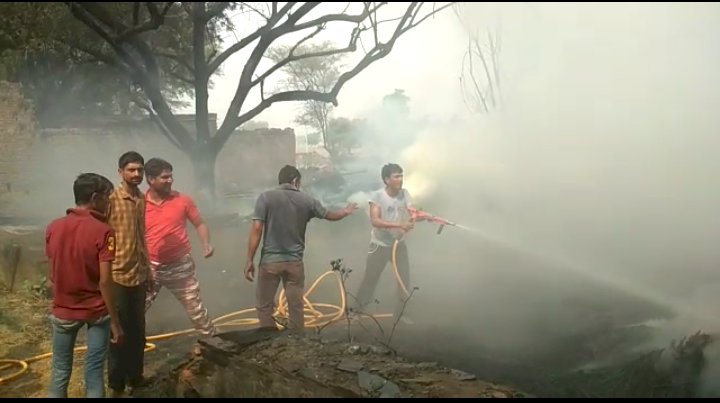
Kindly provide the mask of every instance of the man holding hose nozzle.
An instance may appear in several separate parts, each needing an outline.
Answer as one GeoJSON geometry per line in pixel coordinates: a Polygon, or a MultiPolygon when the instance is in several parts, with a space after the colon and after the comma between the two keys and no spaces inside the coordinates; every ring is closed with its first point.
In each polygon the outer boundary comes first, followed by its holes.
{"type": "MultiPolygon", "coordinates": [[[[412,207],[412,199],[408,191],[403,188],[403,169],[398,164],[390,163],[382,166],[381,175],[385,187],[373,193],[369,202],[370,206],[370,218],[372,227],[370,245],[367,258],[365,274],[357,294],[357,305],[356,310],[361,310],[371,302],[380,277],[388,262],[392,262],[392,254],[394,243],[398,241],[396,253],[397,269],[406,289],[411,289],[409,284],[410,278],[408,253],[406,245],[403,239],[405,234],[415,228],[408,211],[408,207],[412,207]]],[[[409,296],[400,284],[397,284],[397,299],[393,316],[408,324],[414,323],[406,316],[402,316],[405,301],[409,296]]]]}

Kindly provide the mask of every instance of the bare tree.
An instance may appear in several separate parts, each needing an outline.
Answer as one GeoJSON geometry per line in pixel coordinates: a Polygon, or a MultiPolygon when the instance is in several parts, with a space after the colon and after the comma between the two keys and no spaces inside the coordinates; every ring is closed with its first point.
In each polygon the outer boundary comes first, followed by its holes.
{"type": "Polygon", "coordinates": [[[472,112],[483,114],[488,113],[501,105],[502,99],[499,56],[501,49],[501,38],[499,29],[494,32],[491,28],[481,29],[465,19],[463,9],[468,5],[461,3],[455,3],[454,10],[456,15],[463,25],[468,35],[467,49],[463,58],[460,79],[465,103],[472,112]]]}
{"type": "MultiPolygon", "coordinates": [[[[341,63],[346,54],[331,52],[336,47],[332,42],[327,41],[317,44],[304,44],[295,48],[294,52],[299,55],[326,53],[325,57],[315,57],[303,59],[286,65],[282,69],[286,77],[280,84],[281,90],[312,89],[323,92],[330,91],[337,81],[343,67],[341,63]]],[[[321,101],[309,100],[302,103],[300,112],[294,122],[314,130],[320,134],[324,148],[334,157],[336,153],[328,137],[330,115],[333,109],[333,104],[321,101]]],[[[268,58],[275,63],[281,62],[290,53],[292,46],[285,45],[270,49],[268,58]]]]}
{"type": "Polygon", "coordinates": [[[214,166],[219,152],[237,127],[261,114],[275,103],[293,101],[316,101],[337,105],[338,95],[345,84],[373,63],[388,55],[400,37],[430,17],[455,4],[451,2],[442,4],[418,2],[391,5],[385,2],[339,3],[306,2],[268,3],[200,2],[189,3],[161,2],[135,3],[132,19],[109,12],[108,3],[68,2],[67,6],[74,17],[103,39],[107,45],[97,56],[132,79],[138,88],[137,99],[164,130],[165,135],[192,159],[198,188],[215,196],[214,166]],[[359,42],[365,53],[341,74],[329,90],[302,88],[277,92],[270,95],[265,92],[265,84],[272,74],[289,64],[313,57],[325,57],[357,51],[359,42]],[[183,126],[170,107],[159,84],[165,75],[157,58],[173,58],[181,60],[185,50],[191,57],[186,78],[194,85],[196,122],[195,134],[183,126]],[[241,50],[249,50],[249,56],[240,74],[234,96],[217,131],[211,134],[208,119],[208,83],[224,62],[241,50]],[[159,54],[153,53],[148,44],[149,38],[164,27],[168,13],[179,8],[192,17],[192,48],[159,54]],[[232,9],[254,16],[259,23],[257,28],[221,51],[208,48],[206,28],[215,18],[225,18],[232,9]],[[345,46],[307,54],[295,53],[301,45],[308,43],[331,24],[335,26],[348,28],[345,46]],[[298,38],[282,60],[264,70],[258,68],[270,47],[298,34],[298,38]],[[250,93],[257,94],[257,102],[251,101],[250,93]],[[323,11],[338,7],[339,12],[323,11]]]}

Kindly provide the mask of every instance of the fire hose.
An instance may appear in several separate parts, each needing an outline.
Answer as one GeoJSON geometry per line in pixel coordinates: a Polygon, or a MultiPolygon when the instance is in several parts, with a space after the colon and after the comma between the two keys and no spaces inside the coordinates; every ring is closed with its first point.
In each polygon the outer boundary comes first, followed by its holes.
{"type": "MultiPolygon", "coordinates": [[[[320,276],[305,293],[303,297],[305,305],[305,326],[309,328],[317,328],[329,325],[342,319],[345,314],[347,303],[345,288],[341,278],[341,274],[336,270],[329,270],[320,276]],[[340,293],[340,306],[326,303],[314,303],[310,301],[309,297],[323,280],[335,274],[340,293]]],[[[30,364],[52,357],[52,351],[22,360],[0,359],[0,371],[4,371],[14,366],[20,368],[14,372],[4,377],[0,377],[0,384],[6,383],[16,379],[27,372],[30,364]]],[[[259,321],[255,318],[237,318],[240,316],[255,312],[255,307],[230,313],[213,320],[213,324],[219,328],[225,328],[243,326],[258,325],[259,321]]],[[[151,342],[161,341],[196,332],[195,328],[146,337],[145,353],[155,350],[157,345],[151,342]]],[[[284,288],[279,295],[278,307],[275,315],[288,317],[288,307],[284,288]]],[[[74,348],[75,353],[87,350],[87,345],[74,348]]],[[[372,315],[376,318],[392,317],[392,314],[372,315]]],[[[394,270],[397,271],[397,266],[393,263],[394,270]]],[[[396,274],[396,278],[400,281],[400,277],[396,274]]],[[[400,284],[404,290],[405,285],[400,284]]]]}
{"type": "MultiPolygon", "coordinates": [[[[347,305],[346,291],[339,271],[333,268],[320,276],[303,295],[304,305],[305,328],[321,328],[341,320],[346,313],[347,305]],[[334,274],[336,278],[340,294],[340,306],[324,303],[312,303],[309,297],[325,278],[334,274]],[[323,313],[320,308],[331,311],[323,313]]],[[[24,360],[0,359],[0,372],[16,366],[20,368],[6,377],[0,377],[0,385],[16,379],[27,372],[29,368],[29,364],[51,358],[54,353],[48,352],[24,360]]],[[[227,314],[213,320],[213,324],[219,328],[258,325],[260,321],[256,318],[243,318],[231,319],[254,312],[256,308],[249,308],[227,314]]],[[[407,208],[411,216],[411,222],[420,221],[426,221],[440,224],[437,234],[441,233],[445,225],[455,226],[457,224],[414,208],[407,208]]],[[[173,332],[146,337],[145,353],[155,350],[157,346],[153,342],[167,340],[175,337],[194,333],[197,330],[192,328],[173,332]]],[[[407,298],[410,294],[399,273],[397,262],[397,249],[404,236],[395,240],[392,247],[391,263],[396,280],[407,298]]],[[[288,317],[288,306],[284,288],[279,295],[278,306],[274,315],[288,317]]],[[[74,349],[75,353],[86,351],[88,346],[81,346],[74,349]]],[[[392,317],[392,314],[371,315],[375,318],[383,318],[392,317]]]]}

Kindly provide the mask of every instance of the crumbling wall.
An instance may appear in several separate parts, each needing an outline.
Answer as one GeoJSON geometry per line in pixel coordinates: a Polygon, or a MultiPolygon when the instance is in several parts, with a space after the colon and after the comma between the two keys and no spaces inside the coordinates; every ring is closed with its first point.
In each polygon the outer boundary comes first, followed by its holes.
{"type": "Polygon", "coordinates": [[[16,289],[22,287],[26,281],[33,285],[45,272],[43,265],[42,234],[31,228],[20,227],[22,219],[17,218],[19,206],[29,193],[32,185],[25,170],[29,154],[36,141],[36,121],[32,105],[22,96],[22,87],[18,84],[0,81],[0,280],[8,286],[12,285],[16,289]]]}
{"type": "Polygon", "coordinates": [[[238,131],[232,135],[218,157],[216,172],[219,182],[226,193],[239,192],[248,192],[254,189],[262,189],[276,185],[278,171],[285,164],[295,165],[296,143],[294,131],[289,128],[284,129],[261,129],[250,131],[238,131]]]}
{"type": "MultiPolygon", "coordinates": [[[[160,157],[173,163],[177,189],[188,193],[199,199],[205,196],[195,194],[194,171],[189,157],[169,141],[152,121],[144,117],[114,116],[83,117],[71,116],[65,118],[62,128],[38,129],[31,106],[23,97],[19,85],[0,82],[0,200],[3,218],[14,217],[19,222],[41,224],[63,213],[73,202],[70,186],[75,177],[81,172],[96,172],[106,176],[115,182],[119,181],[116,159],[127,150],[136,150],[146,158],[160,157]]],[[[279,129],[270,128],[247,131],[234,131],[219,154],[216,164],[216,190],[219,197],[244,193],[251,193],[276,185],[278,169],[284,164],[295,164],[296,145],[294,132],[291,128],[279,129]]],[[[176,115],[182,124],[193,134],[195,128],[195,115],[176,115]]],[[[210,132],[217,130],[216,114],[210,114],[210,132]]]]}
{"type": "Polygon", "coordinates": [[[23,162],[26,158],[33,144],[36,126],[32,105],[23,97],[21,85],[0,81],[0,202],[1,216],[6,217],[13,214],[9,211],[11,194],[25,192],[29,189],[26,177],[22,171],[23,162]]]}

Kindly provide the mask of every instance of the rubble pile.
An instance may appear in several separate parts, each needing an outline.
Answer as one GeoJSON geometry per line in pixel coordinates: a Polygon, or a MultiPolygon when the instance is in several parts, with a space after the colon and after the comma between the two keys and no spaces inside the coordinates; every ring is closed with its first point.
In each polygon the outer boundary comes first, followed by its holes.
{"type": "Polygon", "coordinates": [[[350,343],[310,336],[301,337],[279,332],[256,330],[226,332],[213,338],[199,341],[194,353],[189,359],[156,379],[152,385],[135,393],[136,397],[385,397],[527,397],[527,395],[510,388],[478,380],[474,375],[442,366],[433,362],[410,362],[394,354],[387,348],[375,345],[350,343]]]}

